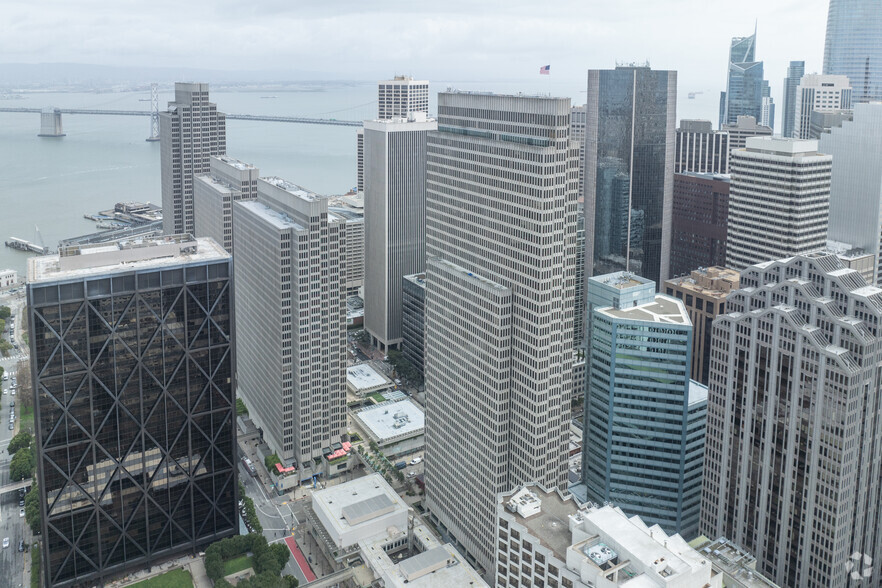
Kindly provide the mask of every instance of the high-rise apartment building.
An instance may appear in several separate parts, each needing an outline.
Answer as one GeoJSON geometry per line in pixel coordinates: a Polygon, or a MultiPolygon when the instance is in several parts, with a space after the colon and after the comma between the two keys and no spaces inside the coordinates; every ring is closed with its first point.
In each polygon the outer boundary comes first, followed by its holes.
{"type": "Polygon", "coordinates": [[[404,276],[402,280],[402,353],[422,375],[424,368],[425,305],[426,277],[424,273],[404,276]]]}
{"type": "Polygon", "coordinates": [[[730,292],[738,288],[740,275],[737,271],[722,267],[702,267],[692,271],[689,275],[672,279],[665,282],[665,293],[682,301],[686,308],[693,326],[693,338],[691,378],[705,385],[709,382],[712,324],[716,317],[726,312],[725,301],[730,292]]]}
{"type": "Polygon", "coordinates": [[[793,137],[794,135],[796,108],[796,100],[797,88],[805,72],[805,61],[791,61],[788,68],[784,82],[784,91],[783,89],[784,102],[782,132],[782,137],[793,137]]]}
{"type": "Polygon", "coordinates": [[[416,80],[411,76],[396,75],[392,80],[378,81],[378,119],[406,118],[412,113],[421,113],[428,114],[429,106],[429,82],[425,80],[416,80]]]}
{"type": "Polygon", "coordinates": [[[756,555],[759,571],[783,586],[818,587],[862,585],[851,581],[846,564],[853,553],[866,554],[873,562],[882,557],[882,491],[879,484],[882,444],[880,364],[882,357],[882,289],[867,285],[856,271],[845,268],[835,255],[818,253],[758,264],[741,271],[740,289],[729,294],[726,303],[728,313],[715,320],[713,333],[701,522],[704,535],[724,536],[756,555]]]}
{"type": "Polygon", "coordinates": [[[260,178],[258,182],[257,200],[235,202],[233,211],[234,223],[235,272],[237,283],[237,333],[239,344],[239,390],[256,425],[260,427],[268,444],[283,460],[307,467],[313,458],[322,456],[331,443],[338,442],[345,429],[346,361],[346,219],[328,211],[328,199],[279,178],[260,178]]]}
{"type": "Polygon", "coordinates": [[[241,200],[251,200],[256,198],[259,170],[254,166],[225,155],[210,157],[210,173],[197,175],[193,182],[194,231],[196,237],[210,237],[223,246],[226,251],[233,254],[233,226],[232,212],[233,202],[241,200]]]}
{"type": "MultiPolygon", "coordinates": [[[[612,502],[630,515],[638,515],[650,525],[659,524],[666,532],[691,537],[698,533],[707,388],[690,379],[693,327],[683,303],[675,298],[654,293],[651,299],[638,304],[621,304],[628,299],[620,297],[616,306],[596,307],[592,309],[589,374],[585,400],[582,479],[586,499],[597,504],[612,502]]],[[[624,272],[588,279],[589,295],[594,286],[639,291],[643,283],[624,272]]]]}
{"type": "Polygon", "coordinates": [[[674,173],[696,172],[701,173],[727,174],[729,170],[729,137],[727,131],[716,131],[712,129],[712,122],[705,120],[680,120],[680,126],[676,132],[676,151],[674,163],[674,173]]]}
{"type": "Polygon", "coordinates": [[[809,74],[802,77],[796,92],[795,109],[795,125],[792,136],[801,139],[811,139],[811,116],[813,112],[833,112],[851,108],[852,96],[852,89],[846,76],[809,74]]]}
{"type": "Polygon", "coordinates": [[[819,151],[833,156],[833,176],[831,188],[828,235],[830,239],[848,243],[878,257],[871,284],[879,284],[882,280],[881,255],[882,247],[882,169],[879,158],[882,151],[882,103],[855,104],[853,120],[842,123],[841,128],[834,128],[828,133],[821,135],[819,151]]]}
{"type": "Polygon", "coordinates": [[[161,182],[164,234],[194,233],[193,179],[196,175],[210,172],[210,157],[226,153],[225,115],[217,111],[216,105],[209,102],[209,85],[205,83],[175,83],[175,100],[168,103],[168,111],[159,113],[161,156],[161,182]]]}
{"type": "Polygon", "coordinates": [[[831,0],[829,4],[823,67],[823,74],[842,75],[847,76],[854,91],[853,100],[857,103],[869,102],[882,100],[882,44],[878,43],[882,35],[882,6],[876,0],[831,0]]]}
{"type": "Polygon", "coordinates": [[[197,552],[207,544],[239,533],[236,472],[233,310],[230,255],[210,239],[195,239],[189,235],[168,236],[61,248],[59,254],[30,258],[28,266],[28,320],[35,399],[34,412],[43,543],[43,573],[46,587],[91,586],[183,554],[197,552]]]}
{"type": "Polygon", "coordinates": [[[397,118],[364,122],[365,197],[365,273],[364,296],[365,303],[364,326],[374,345],[384,351],[400,347],[402,339],[401,315],[402,295],[402,280],[403,276],[425,272],[426,182],[426,141],[428,132],[437,129],[437,122],[417,112],[408,119],[397,118]]]}
{"type": "Polygon", "coordinates": [[[676,71],[652,71],[648,66],[620,66],[613,70],[588,70],[584,198],[586,235],[594,235],[586,241],[586,276],[600,275],[620,270],[628,270],[657,282],[668,278],[676,119],[676,71]]]}
{"type": "Polygon", "coordinates": [[[721,92],[720,107],[720,129],[725,124],[735,124],[740,116],[752,116],[766,126],[772,127],[773,112],[771,108],[771,100],[767,83],[763,77],[763,62],[755,60],[756,33],[747,37],[734,37],[731,42],[729,56],[726,91],[721,92]],[[763,115],[764,97],[768,98],[765,118],[763,115]]]}
{"type": "Polygon", "coordinates": [[[438,129],[428,136],[426,316],[425,354],[426,418],[426,505],[432,516],[491,577],[495,557],[496,495],[516,484],[535,479],[549,487],[564,487],[566,476],[575,280],[578,144],[569,140],[570,99],[449,92],[439,94],[438,129]],[[492,464],[475,456],[492,456],[492,464]]]}
{"type": "Polygon", "coordinates": [[[756,118],[752,116],[739,116],[735,124],[725,124],[721,126],[721,129],[729,133],[730,166],[731,168],[731,152],[737,149],[743,149],[746,145],[746,140],[751,137],[764,136],[771,136],[773,131],[770,127],[758,124],[756,118]]]}
{"type": "Polygon", "coordinates": [[[728,226],[726,252],[727,258],[726,266],[738,270],[763,261],[782,258],[805,252],[823,250],[826,244],[832,167],[832,156],[818,153],[818,141],[785,138],[757,137],[747,139],[747,148],[733,151],[731,165],[732,177],[730,189],[728,226]]]}
{"type": "Polygon", "coordinates": [[[728,229],[730,177],[725,175],[686,173],[679,173],[674,175],[674,187],[670,275],[675,276],[684,276],[696,268],[722,265],[726,264],[726,248],[728,229]]]}

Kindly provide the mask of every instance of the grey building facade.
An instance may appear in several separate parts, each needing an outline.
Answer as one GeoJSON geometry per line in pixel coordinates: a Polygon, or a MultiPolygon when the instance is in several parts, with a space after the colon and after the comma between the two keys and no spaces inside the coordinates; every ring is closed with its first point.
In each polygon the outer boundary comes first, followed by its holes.
{"type": "Polygon", "coordinates": [[[870,102],[882,100],[882,45],[879,41],[882,36],[882,6],[876,0],[831,0],[829,4],[823,67],[823,74],[843,75],[847,76],[854,91],[853,98],[856,103],[870,102]]]}
{"type": "Polygon", "coordinates": [[[745,148],[747,139],[751,137],[764,136],[772,136],[773,130],[769,127],[758,123],[756,118],[752,116],[739,116],[734,124],[726,124],[722,125],[721,129],[729,133],[730,166],[731,168],[731,154],[733,150],[745,148]]]}
{"type": "Polygon", "coordinates": [[[783,110],[782,133],[782,137],[793,137],[795,125],[797,88],[802,77],[805,73],[805,61],[791,61],[787,69],[783,91],[784,101],[783,110]]]}
{"type": "Polygon", "coordinates": [[[175,100],[169,103],[167,111],[160,113],[161,184],[164,234],[194,233],[193,179],[196,174],[210,173],[210,157],[226,153],[225,115],[217,111],[216,105],[209,102],[209,88],[207,83],[175,83],[175,100]]]}
{"type": "Polygon", "coordinates": [[[426,506],[435,520],[491,578],[495,551],[495,495],[525,480],[541,480],[548,488],[565,486],[572,369],[579,143],[569,141],[570,99],[457,92],[439,93],[438,128],[428,136],[425,375],[426,395],[426,506]]]}
{"type": "Polygon", "coordinates": [[[681,120],[676,133],[675,173],[684,173],[689,172],[700,173],[729,174],[729,136],[727,131],[714,131],[710,120],[681,120]]]}
{"type": "Polygon", "coordinates": [[[422,374],[424,370],[425,305],[426,275],[423,273],[404,276],[402,280],[402,351],[404,355],[422,374]]]}
{"type": "Polygon", "coordinates": [[[613,70],[588,70],[584,198],[586,235],[593,234],[586,242],[586,276],[599,275],[621,270],[631,271],[657,282],[667,279],[669,267],[676,118],[676,71],[652,71],[648,66],[620,66],[613,70]]]}
{"type": "Polygon", "coordinates": [[[256,198],[259,171],[256,167],[225,155],[210,157],[210,173],[195,176],[193,183],[194,233],[198,237],[210,237],[223,246],[226,251],[233,254],[233,227],[232,210],[233,202],[241,200],[252,200],[256,198]]]}
{"type": "Polygon", "coordinates": [[[207,544],[239,533],[235,415],[235,360],[231,256],[212,240],[176,235],[164,237],[61,248],[60,254],[30,258],[27,287],[32,376],[35,390],[34,416],[43,542],[44,587],[96,585],[183,554],[197,552],[207,544]]]}

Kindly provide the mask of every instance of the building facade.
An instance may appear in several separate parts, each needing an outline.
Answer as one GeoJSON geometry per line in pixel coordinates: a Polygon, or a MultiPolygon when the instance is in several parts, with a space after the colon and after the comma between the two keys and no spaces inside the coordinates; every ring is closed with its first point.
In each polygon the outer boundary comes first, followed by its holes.
{"type": "Polygon", "coordinates": [[[798,253],[823,250],[826,246],[832,166],[832,156],[818,153],[818,141],[763,137],[747,139],[747,148],[733,152],[726,254],[726,266],[738,270],[760,262],[794,255],[798,253]]]}
{"type": "Polygon", "coordinates": [[[411,113],[423,113],[427,115],[429,110],[429,82],[425,80],[416,80],[411,76],[397,75],[393,79],[378,82],[378,119],[408,118],[411,113]]]}
{"type": "Polygon", "coordinates": [[[730,180],[730,176],[692,173],[679,173],[674,175],[674,187],[672,233],[670,272],[671,276],[682,276],[698,268],[725,264],[728,227],[730,180]]]}
{"type": "Polygon", "coordinates": [[[763,62],[755,60],[756,33],[750,36],[732,38],[730,46],[726,91],[721,92],[719,125],[722,130],[724,124],[735,124],[740,116],[753,116],[758,122],[770,121],[766,126],[772,126],[773,112],[771,108],[771,99],[768,88],[768,83],[764,80],[763,62]],[[768,98],[765,109],[766,115],[764,116],[764,98],[768,98]]]}
{"type": "Polygon", "coordinates": [[[493,575],[496,495],[518,481],[538,480],[550,487],[565,485],[569,417],[567,408],[572,376],[578,167],[578,144],[569,140],[570,99],[451,92],[439,94],[438,131],[429,133],[428,146],[425,378],[427,401],[426,506],[434,518],[485,571],[493,575]],[[476,456],[492,457],[490,465],[476,456]],[[450,406],[462,407],[452,414],[450,406]]]}
{"type": "Polygon", "coordinates": [[[833,112],[850,109],[852,105],[852,89],[846,76],[840,76],[811,74],[803,76],[796,91],[795,110],[795,126],[792,137],[803,139],[812,139],[811,116],[814,112],[833,112]]]}
{"type": "Polygon", "coordinates": [[[437,123],[418,114],[408,119],[390,119],[364,122],[365,193],[365,280],[364,289],[365,311],[365,328],[375,346],[384,351],[400,347],[402,340],[402,280],[403,276],[425,272],[426,247],[425,242],[426,212],[426,143],[428,132],[437,129],[437,123]]]}
{"type": "Polygon", "coordinates": [[[853,98],[856,103],[862,103],[882,100],[882,46],[878,41],[882,34],[882,6],[873,0],[831,0],[829,4],[823,67],[823,74],[842,75],[847,76],[854,91],[853,98]]]}
{"type": "MultiPolygon", "coordinates": [[[[586,499],[597,504],[613,503],[629,514],[639,516],[650,525],[659,524],[666,532],[691,537],[698,533],[707,388],[690,380],[693,327],[683,303],[675,298],[653,294],[651,301],[633,305],[622,304],[593,308],[587,390],[585,398],[582,479],[586,499]]],[[[589,283],[589,291],[598,283],[624,289],[632,288],[634,280],[620,274],[594,277],[589,283]]]]}
{"type": "Polygon", "coordinates": [[[329,206],[328,211],[337,217],[343,219],[344,223],[346,258],[346,288],[347,296],[351,297],[358,296],[364,285],[365,267],[365,232],[364,213],[350,207],[329,206]]]}
{"type": "Polygon", "coordinates": [[[707,386],[709,381],[712,323],[716,317],[726,312],[725,302],[729,292],[738,288],[740,273],[723,267],[702,267],[693,271],[687,276],[672,279],[665,282],[665,293],[682,301],[686,308],[693,326],[693,340],[691,378],[707,386]]]}
{"type": "Polygon", "coordinates": [[[423,273],[404,276],[402,280],[402,351],[404,355],[422,375],[424,368],[425,305],[426,275],[423,273]]]}
{"type": "Polygon", "coordinates": [[[805,72],[805,61],[791,61],[787,69],[784,85],[783,93],[784,99],[783,111],[782,132],[782,137],[794,137],[795,120],[796,110],[796,90],[805,72]]]}
{"type": "Polygon", "coordinates": [[[729,137],[727,131],[713,131],[711,121],[701,120],[681,120],[676,135],[675,173],[695,172],[700,173],[728,174],[729,168],[729,137]]]}
{"type": "Polygon", "coordinates": [[[877,257],[871,284],[879,284],[882,277],[880,266],[882,247],[882,222],[882,167],[878,157],[882,150],[882,103],[855,104],[853,121],[843,122],[841,128],[833,128],[829,133],[822,135],[819,144],[820,151],[833,157],[833,178],[831,188],[829,219],[829,239],[849,243],[877,257]]]}
{"type": "Polygon", "coordinates": [[[584,198],[586,235],[593,234],[593,238],[586,241],[586,276],[599,275],[621,270],[631,271],[656,282],[668,278],[676,119],[676,71],[652,71],[648,66],[620,66],[613,70],[588,70],[584,198]]]}
{"type": "Polygon", "coordinates": [[[226,154],[225,114],[218,112],[215,104],[209,102],[209,86],[205,83],[175,83],[175,100],[168,103],[167,111],[159,113],[160,131],[162,207],[163,211],[163,229],[165,234],[194,233],[193,179],[196,175],[210,172],[210,157],[226,154]]]}
{"type": "Polygon", "coordinates": [[[740,288],[727,297],[727,313],[715,321],[713,330],[701,532],[709,536],[723,535],[757,556],[758,570],[782,586],[816,587],[861,585],[851,580],[847,563],[854,552],[866,554],[873,562],[882,557],[880,473],[882,429],[878,416],[882,400],[879,367],[882,356],[882,289],[867,285],[856,271],[845,268],[835,255],[821,253],[756,264],[741,272],[740,288]]]}
{"type": "Polygon", "coordinates": [[[741,149],[745,148],[747,139],[751,137],[764,136],[771,136],[773,132],[771,128],[757,123],[757,119],[752,116],[739,116],[735,124],[724,124],[721,128],[729,133],[730,166],[731,168],[731,152],[737,149],[741,149]]]}
{"type": "Polygon", "coordinates": [[[298,467],[326,454],[331,444],[339,441],[346,425],[346,221],[328,210],[328,200],[279,178],[261,178],[258,182],[257,200],[234,203],[234,244],[236,256],[238,334],[240,354],[238,380],[240,393],[248,407],[251,418],[263,432],[265,441],[285,462],[294,462],[298,467]]]}
{"type": "Polygon", "coordinates": [[[36,393],[34,411],[43,544],[43,570],[46,588],[104,584],[108,580],[199,549],[216,540],[238,534],[233,313],[230,255],[210,239],[195,239],[187,234],[132,241],[64,247],[59,254],[29,258],[27,297],[32,376],[36,393]]]}
{"type": "Polygon", "coordinates": [[[196,237],[209,237],[223,246],[226,251],[233,253],[232,203],[241,200],[254,200],[256,196],[259,171],[256,167],[225,155],[210,157],[210,173],[195,176],[193,183],[194,233],[196,237]]]}

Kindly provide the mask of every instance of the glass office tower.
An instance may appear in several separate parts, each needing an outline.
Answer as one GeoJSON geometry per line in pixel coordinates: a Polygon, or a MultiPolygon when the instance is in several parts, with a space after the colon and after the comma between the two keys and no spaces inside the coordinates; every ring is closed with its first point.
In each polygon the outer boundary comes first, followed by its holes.
{"type": "Polygon", "coordinates": [[[828,16],[824,56],[823,73],[848,76],[853,92],[853,102],[859,103],[882,100],[882,4],[877,0],[830,0],[828,16]]]}

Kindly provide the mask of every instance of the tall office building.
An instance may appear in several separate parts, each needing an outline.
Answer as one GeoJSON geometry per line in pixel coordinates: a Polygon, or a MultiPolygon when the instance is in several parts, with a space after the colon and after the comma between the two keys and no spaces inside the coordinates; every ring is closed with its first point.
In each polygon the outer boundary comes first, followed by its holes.
{"type": "Polygon", "coordinates": [[[840,128],[844,122],[853,120],[853,110],[836,110],[838,111],[822,112],[812,111],[810,118],[810,129],[809,138],[818,140],[824,134],[829,133],[834,128],[840,128]]]}
{"type": "Polygon", "coordinates": [[[757,137],[747,139],[747,147],[733,152],[726,251],[728,268],[739,270],[763,261],[782,258],[805,252],[823,250],[826,244],[832,168],[832,156],[818,153],[818,141],[784,138],[757,137]]]}
{"type": "Polygon", "coordinates": [[[805,72],[805,61],[791,61],[787,70],[783,88],[784,103],[782,127],[782,137],[794,137],[794,132],[796,116],[796,102],[797,88],[805,72]]]}
{"type": "MultiPolygon", "coordinates": [[[[586,499],[598,504],[611,502],[630,515],[639,515],[648,525],[659,524],[666,532],[691,537],[698,533],[707,388],[690,379],[693,327],[683,303],[675,298],[653,293],[651,299],[622,305],[630,296],[621,296],[615,306],[594,307],[592,311],[589,376],[585,399],[582,479],[586,499]]],[[[589,297],[592,289],[641,289],[650,280],[638,280],[624,271],[588,279],[589,297]]]]}
{"type": "Polygon", "coordinates": [[[775,105],[771,93],[770,87],[767,80],[763,80],[762,91],[762,103],[760,124],[774,129],[775,113],[775,105]]]}
{"type": "Polygon", "coordinates": [[[365,231],[364,214],[358,209],[347,206],[329,206],[328,211],[335,216],[344,220],[345,245],[346,253],[346,290],[347,296],[360,296],[359,292],[364,287],[365,265],[365,231]]]}
{"type": "Polygon", "coordinates": [[[356,189],[357,193],[363,193],[364,189],[364,129],[360,127],[357,131],[356,141],[357,143],[357,180],[356,189]]]}
{"type": "Polygon", "coordinates": [[[848,78],[844,76],[809,74],[802,77],[796,92],[795,113],[795,125],[792,136],[801,139],[811,139],[811,116],[813,112],[833,112],[851,108],[852,98],[852,89],[849,84],[848,78]]]}
{"type": "Polygon", "coordinates": [[[365,307],[364,324],[373,344],[384,351],[400,347],[402,336],[401,326],[402,280],[404,276],[425,271],[426,183],[426,141],[428,132],[437,129],[437,122],[417,112],[409,120],[399,118],[364,122],[365,193],[365,274],[364,293],[365,307]]]}
{"type": "MultiPolygon", "coordinates": [[[[853,553],[865,554],[877,562],[882,556],[882,492],[879,485],[882,444],[882,422],[878,419],[882,397],[879,370],[882,354],[882,289],[866,285],[857,271],[844,268],[836,256],[820,253],[757,264],[741,272],[740,289],[726,299],[728,313],[715,320],[712,344],[704,482],[701,522],[704,535],[724,536],[756,555],[759,570],[782,586],[819,587],[863,585],[850,580],[847,563],[853,553]]],[[[866,568],[859,560],[858,575],[866,568]]]]}
{"type": "Polygon", "coordinates": [[[422,375],[424,368],[425,305],[426,277],[424,273],[404,276],[402,280],[402,353],[422,375]]]}
{"type": "Polygon", "coordinates": [[[195,237],[210,237],[223,246],[226,251],[233,254],[233,235],[232,212],[233,202],[241,200],[251,200],[256,198],[259,170],[254,166],[225,155],[210,157],[210,173],[197,175],[193,182],[194,230],[195,237]]]}
{"type": "Polygon", "coordinates": [[[657,282],[668,278],[671,231],[671,218],[676,118],[676,71],[652,71],[648,66],[620,66],[613,70],[588,70],[584,198],[586,235],[594,234],[586,242],[586,276],[599,275],[619,270],[628,270],[657,282]]]}
{"type": "Polygon", "coordinates": [[[168,103],[168,111],[159,113],[161,152],[161,182],[164,234],[194,233],[193,180],[196,175],[210,172],[210,157],[226,153],[225,115],[218,112],[215,104],[209,102],[208,83],[175,83],[175,100],[168,103]]]}
{"type": "Polygon", "coordinates": [[[853,98],[856,103],[876,101],[882,100],[882,45],[879,41],[882,36],[882,6],[875,0],[830,0],[828,15],[823,68],[823,74],[843,75],[848,77],[854,92],[853,98]]]}
{"type": "Polygon", "coordinates": [[[553,488],[565,484],[573,350],[572,341],[575,281],[578,144],[569,140],[570,99],[449,92],[439,94],[438,130],[428,134],[426,317],[425,354],[426,418],[426,505],[432,516],[491,577],[495,553],[496,495],[530,479],[553,488]]]}
{"type": "Polygon", "coordinates": [[[674,164],[675,173],[693,172],[698,173],[729,174],[729,136],[727,131],[713,131],[711,122],[706,120],[680,120],[680,126],[676,132],[676,150],[674,164]]]}
{"type": "Polygon", "coordinates": [[[29,258],[27,287],[32,378],[35,385],[35,415],[45,587],[103,585],[106,580],[200,549],[217,539],[238,534],[235,431],[234,349],[230,255],[210,239],[195,239],[189,235],[170,236],[61,248],[59,254],[29,258]]]}
{"type": "Polygon", "coordinates": [[[752,116],[739,116],[734,124],[726,124],[722,125],[721,130],[728,132],[729,136],[730,168],[731,166],[731,154],[734,150],[745,148],[747,139],[751,137],[764,136],[770,136],[774,133],[770,127],[763,125],[757,123],[757,119],[752,116]]]}
{"type": "Polygon", "coordinates": [[[407,118],[410,114],[419,112],[428,114],[429,104],[429,82],[425,80],[416,80],[411,76],[396,75],[392,80],[378,81],[378,119],[407,118]]]}
{"type": "Polygon", "coordinates": [[[830,132],[821,136],[819,151],[833,156],[833,176],[831,188],[828,235],[830,239],[851,244],[855,247],[877,256],[872,283],[879,284],[882,280],[882,221],[882,165],[879,160],[882,149],[882,103],[855,104],[853,121],[844,122],[840,128],[833,128],[830,132]]]}
{"type": "Polygon", "coordinates": [[[674,191],[670,275],[675,276],[685,275],[697,268],[721,265],[726,264],[726,249],[728,230],[730,177],[725,175],[686,173],[679,173],[674,175],[674,191]]]}
{"type": "Polygon", "coordinates": [[[279,178],[261,178],[258,182],[257,200],[234,203],[234,246],[236,253],[235,273],[237,282],[237,333],[239,344],[239,390],[256,425],[260,427],[268,444],[285,461],[302,462],[305,469],[313,458],[321,457],[345,430],[346,358],[346,276],[345,219],[328,211],[328,200],[279,178]]]}
{"type": "MultiPolygon", "coordinates": [[[[740,116],[753,116],[758,122],[770,121],[769,110],[772,101],[768,101],[767,114],[763,117],[763,97],[770,97],[767,83],[763,77],[763,61],[755,61],[756,32],[748,37],[734,37],[731,42],[729,56],[726,91],[721,92],[720,107],[720,129],[725,124],[735,124],[740,116]]],[[[765,126],[774,126],[769,122],[765,122],[765,126]]]]}

